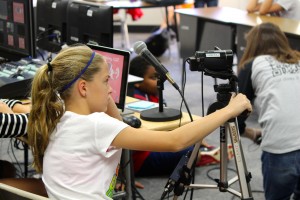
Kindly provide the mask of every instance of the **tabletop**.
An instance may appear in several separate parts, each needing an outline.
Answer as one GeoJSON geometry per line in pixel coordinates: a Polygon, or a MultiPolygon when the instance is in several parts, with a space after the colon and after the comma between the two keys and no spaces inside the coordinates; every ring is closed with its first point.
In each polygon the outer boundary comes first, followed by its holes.
{"type": "MultiPolygon", "coordinates": [[[[176,120],[161,122],[156,122],[148,121],[140,119],[142,123],[142,124],[141,128],[145,128],[151,130],[163,131],[167,131],[172,130],[179,127],[183,125],[191,122],[191,120],[189,114],[186,112],[182,112],[182,116],[181,120],[176,120]]],[[[126,103],[131,103],[140,100],[130,97],[126,97],[126,103]]],[[[201,118],[201,117],[196,115],[192,115],[193,120],[196,120],[201,118]]],[[[140,118],[140,113],[135,111],[133,115],[139,118],[140,118]]]]}
{"type": "Polygon", "coordinates": [[[249,13],[245,10],[235,8],[227,7],[208,7],[210,8],[205,8],[183,9],[176,9],[175,12],[181,14],[186,15],[193,16],[205,19],[209,21],[215,21],[223,23],[239,25],[251,26],[255,26],[262,23],[266,22],[270,22],[276,24],[280,27],[283,32],[295,35],[300,35],[300,21],[295,20],[287,18],[272,16],[261,15],[254,13],[249,13]]]}
{"type": "Polygon", "coordinates": [[[139,0],[79,0],[82,1],[86,1],[96,3],[100,3],[102,4],[111,6],[117,9],[121,9],[140,8],[151,8],[160,7],[173,6],[180,5],[193,2],[192,0],[185,0],[185,2],[183,3],[174,2],[170,2],[162,4],[157,4],[149,3],[139,0]]]}

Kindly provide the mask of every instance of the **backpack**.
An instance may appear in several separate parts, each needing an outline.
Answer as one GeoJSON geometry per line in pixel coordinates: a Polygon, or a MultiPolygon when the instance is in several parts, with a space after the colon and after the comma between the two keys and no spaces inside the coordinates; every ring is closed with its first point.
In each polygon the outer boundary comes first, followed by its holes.
{"type": "Polygon", "coordinates": [[[145,43],[146,44],[148,49],[154,56],[159,57],[168,49],[169,45],[168,31],[167,28],[163,28],[165,29],[159,29],[151,34],[146,40],[145,43]]]}

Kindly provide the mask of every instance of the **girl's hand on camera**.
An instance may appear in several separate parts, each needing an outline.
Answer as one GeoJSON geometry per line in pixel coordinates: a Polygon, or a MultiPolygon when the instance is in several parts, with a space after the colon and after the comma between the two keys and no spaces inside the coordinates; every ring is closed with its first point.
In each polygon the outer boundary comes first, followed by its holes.
{"type": "Polygon", "coordinates": [[[227,108],[231,114],[232,117],[236,117],[242,113],[244,111],[248,112],[252,112],[252,107],[251,103],[248,99],[244,94],[239,93],[238,95],[233,94],[229,103],[225,108],[227,108]]]}

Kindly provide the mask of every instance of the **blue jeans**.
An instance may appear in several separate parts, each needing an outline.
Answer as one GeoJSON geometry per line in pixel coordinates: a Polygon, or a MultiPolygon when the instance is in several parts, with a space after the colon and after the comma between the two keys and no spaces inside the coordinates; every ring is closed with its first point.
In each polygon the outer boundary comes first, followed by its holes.
{"type": "Polygon", "coordinates": [[[263,184],[265,195],[266,200],[289,200],[294,193],[294,199],[300,200],[300,150],[282,154],[274,154],[266,152],[263,152],[261,158],[262,162],[263,184]]]}
{"type": "Polygon", "coordinates": [[[195,8],[205,7],[205,3],[207,6],[208,7],[213,7],[218,6],[218,0],[195,0],[194,5],[195,8]]]}

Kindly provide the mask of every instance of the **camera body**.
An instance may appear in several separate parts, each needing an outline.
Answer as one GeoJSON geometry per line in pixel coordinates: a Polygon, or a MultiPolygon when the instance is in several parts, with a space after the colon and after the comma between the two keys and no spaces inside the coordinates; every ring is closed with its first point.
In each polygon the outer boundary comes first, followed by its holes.
{"type": "Polygon", "coordinates": [[[233,59],[233,51],[231,50],[209,50],[205,51],[196,51],[195,55],[194,57],[190,57],[190,70],[193,71],[201,71],[205,72],[205,74],[212,76],[216,78],[224,78],[223,75],[232,75],[233,73],[232,69],[233,59]]]}

